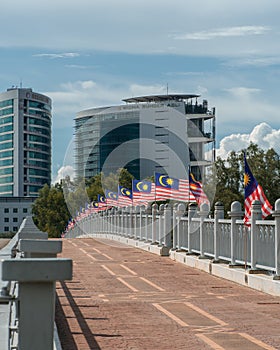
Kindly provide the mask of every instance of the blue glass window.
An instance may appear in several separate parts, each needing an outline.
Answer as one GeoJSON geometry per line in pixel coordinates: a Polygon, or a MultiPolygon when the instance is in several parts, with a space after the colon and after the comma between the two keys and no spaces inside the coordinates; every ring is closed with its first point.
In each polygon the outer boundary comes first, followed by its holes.
{"type": "Polygon", "coordinates": [[[1,178],[0,176],[0,185],[3,184],[8,183],[12,183],[13,181],[13,176],[5,176],[7,177],[3,177],[1,178]]]}
{"type": "Polygon", "coordinates": [[[8,132],[9,131],[13,131],[13,124],[8,124],[10,125],[1,126],[0,129],[0,133],[8,132]]]}
{"type": "Polygon", "coordinates": [[[14,148],[13,147],[13,142],[4,142],[6,143],[1,143],[0,146],[0,151],[6,149],[14,148]]]}
{"type": "Polygon", "coordinates": [[[0,124],[5,124],[14,122],[13,121],[13,116],[8,116],[10,117],[1,117],[0,120],[0,124]]]}
{"type": "Polygon", "coordinates": [[[0,158],[14,157],[13,156],[13,151],[12,150],[8,151],[0,152],[0,158]]]}
{"type": "Polygon", "coordinates": [[[4,168],[0,169],[0,175],[8,175],[13,174],[13,169],[12,167],[10,168],[4,168]]]}
{"type": "Polygon", "coordinates": [[[8,100],[2,101],[0,103],[0,108],[6,107],[9,106],[13,106],[13,99],[8,100]]]}
{"type": "Polygon", "coordinates": [[[0,142],[8,140],[13,140],[13,133],[8,134],[0,135],[0,142]]]}
{"type": "Polygon", "coordinates": [[[6,108],[8,109],[4,109],[0,110],[0,116],[11,114],[13,114],[13,108],[6,108]]]}
{"type": "Polygon", "coordinates": [[[4,166],[13,165],[13,160],[11,159],[6,159],[4,160],[0,160],[0,166],[4,166]]]}

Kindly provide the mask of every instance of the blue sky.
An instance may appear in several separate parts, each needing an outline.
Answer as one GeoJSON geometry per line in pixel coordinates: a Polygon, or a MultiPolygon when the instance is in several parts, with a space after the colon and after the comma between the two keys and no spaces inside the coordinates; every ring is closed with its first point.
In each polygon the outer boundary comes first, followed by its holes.
{"type": "Polygon", "coordinates": [[[280,24],[278,16],[280,12],[280,0],[263,1],[201,0],[194,1],[178,0],[168,3],[151,0],[134,1],[128,0],[82,0],[78,1],[52,0],[42,3],[32,0],[16,0],[1,4],[0,21],[0,90],[4,91],[13,85],[31,87],[36,91],[47,94],[53,101],[53,178],[64,164],[64,156],[73,136],[73,119],[78,111],[86,108],[117,104],[124,98],[133,96],[165,93],[167,84],[170,93],[201,93],[201,99],[207,99],[210,107],[217,107],[217,125],[218,147],[228,149],[236,147],[250,138],[264,146],[280,144],[279,97],[280,63],[280,24]]]}

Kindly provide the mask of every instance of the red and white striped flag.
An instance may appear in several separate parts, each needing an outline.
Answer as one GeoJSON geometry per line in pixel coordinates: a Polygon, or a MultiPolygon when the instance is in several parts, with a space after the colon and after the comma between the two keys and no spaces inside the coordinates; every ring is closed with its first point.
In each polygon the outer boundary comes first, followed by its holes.
{"type": "Polygon", "coordinates": [[[132,183],[133,197],[133,205],[147,205],[151,202],[155,201],[155,184],[149,181],[142,181],[133,179],[132,183]]]}
{"type": "Polygon", "coordinates": [[[131,190],[126,188],[119,185],[118,188],[118,206],[120,207],[131,206],[132,204],[132,192],[131,190]]]}
{"type": "Polygon", "coordinates": [[[250,226],[251,214],[251,208],[253,200],[259,200],[262,205],[262,217],[264,218],[271,214],[273,210],[271,205],[266,197],[262,188],[258,183],[254,177],[251,171],[247,162],[245,154],[244,155],[245,172],[244,176],[245,198],[244,204],[245,210],[244,223],[246,226],[250,226]]]}
{"type": "Polygon", "coordinates": [[[190,173],[189,177],[190,191],[195,199],[195,200],[199,206],[204,203],[207,203],[210,207],[210,202],[207,196],[203,190],[202,188],[202,184],[199,181],[195,180],[194,175],[190,173]]]}

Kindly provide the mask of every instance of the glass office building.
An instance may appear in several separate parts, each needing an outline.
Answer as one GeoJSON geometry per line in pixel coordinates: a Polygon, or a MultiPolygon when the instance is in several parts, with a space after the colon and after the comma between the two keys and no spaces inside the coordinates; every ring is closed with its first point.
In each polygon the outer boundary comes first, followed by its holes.
{"type": "Polygon", "coordinates": [[[52,122],[51,107],[51,99],[44,95],[34,92],[29,88],[12,88],[0,94],[0,197],[37,197],[39,189],[46,184],[51,184],[51,126],[52,122]]]}
{"type": "Polygon", "coordinates": [[[179,178],[185,178],[189,169],[193,172],[197,179],[201,179],[207,166],[213,164],[215,157],[215,108],[209,110],[207,101],[198,102],[199,95],[191,94],[170,94],[166,95],[158,95],[137,97],[124,99],[122,105],[88,109],[78,112],[75,118],[75,166],[76,176],[88,179],[102,171],[106,174],[117,171],[121,167],[125,168],[138,179],[142,179],[148,176],[152,176],[156,172],[179,178]]]}

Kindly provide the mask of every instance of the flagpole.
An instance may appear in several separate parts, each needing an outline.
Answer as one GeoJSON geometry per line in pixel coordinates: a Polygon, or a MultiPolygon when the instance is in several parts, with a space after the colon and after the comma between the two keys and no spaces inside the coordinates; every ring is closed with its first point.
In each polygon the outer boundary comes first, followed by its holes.
{"type": "Polygon", "coordinates": [[[156,204],[156,175],[155,174],[156,174],[154,170],[154,181],[155,189],[154,201],[156,204]]]}
{"type": "Polygon", "coordinates": [[[134,206],[134,202],[133,189],[133,179],[131,179],[131,186],[132,200],[132,208],[134,206]]]}
{"type": "Polygon", "coordinates": [[[190,166],[188,165],[187,169],[188,167],[188,185],[189,189],[188,194],[188,206],[190,202],[190,190],[191,192],[190,187],[190,166]]]}

